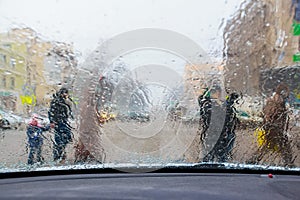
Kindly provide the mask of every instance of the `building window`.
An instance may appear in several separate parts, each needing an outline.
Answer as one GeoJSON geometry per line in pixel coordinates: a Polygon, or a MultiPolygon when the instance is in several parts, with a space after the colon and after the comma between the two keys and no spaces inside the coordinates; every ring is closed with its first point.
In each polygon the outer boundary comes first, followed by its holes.
{"type": "Polygon", "coordinates": [[[14,69],[16,65],[16,60],[12,58],[10,61],[10,66],[14,69]]]}
{"type": "Polygon", "coordinates": [[[7,49],[11,49],[11,44],[3,44],[2,46],[7,49]]]}
{"type": "Polygon", "coordinates": [[[32,80],[35,81],[36,81],[36,74],[34,72],[32,75],[32,80]]]}
{"type": "Polygon", "coordinates": [[[10,102],[9,109],[10,107],[10,110],[14,112],[15,110],[16,112],[16,107],[17,103],[16,105],[16,100],[14,97],[10,102]]]}
{"type": "Polygon", "coordinates": [[[2,63],[3,64],[5,65],[6,63],[6,58],[7,60],[6,55],[0,54],[0,67],[2,63]]]}
{"type": "Polygon", "coordinates": [[[294,19],[295,20],[298,22],[300,21],[300,2],[296,0],[293,0],[293,6],[295,6],[295,10],[294,19]]]}
{"type": "Polygon", "coordinates": [[[15,89],[15,79],[16,78],[12,77],[10,79],[10,89],[13,90],[15,89]]]}
{"type": "Polygon", "coordinates": [[[3,76],[2,79],[2,87],[5,88],[6,88],[6,76],[3,76]]]}

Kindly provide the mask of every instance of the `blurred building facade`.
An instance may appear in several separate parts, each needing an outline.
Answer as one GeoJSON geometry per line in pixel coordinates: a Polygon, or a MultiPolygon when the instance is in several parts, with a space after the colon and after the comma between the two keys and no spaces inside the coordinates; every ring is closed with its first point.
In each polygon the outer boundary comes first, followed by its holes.
{"type": "Polygon", "coordinates": [[[200,94],[202,94],[205,88],[209,88],[211,90],[219,90],[219,92],[218,93],[214,93],[214,98],[222,99],[224,97],[224,93],[225,93],[224,89],[223,64],[221,63],[215,63],[211,62],[213,63],[206,63],[194,65],[189,64],[185,66],[184,77],[184,94],[190,98],[190,100],[197,98],[200,94]]]}
{"type": "Polygon", "coordinates": [[[224,51],[225,68],[224,72],[225,78],[225,87],[229,89],[252,95],[260,94],[261,90],[260,74],[262,70],[282,66],[289,66],[293,65],[293,56],[299,49],[299,39],[293,35],[293,20],[295,12],[293,1],[291,0],[284,1],[272,0],[250,0],[243,3],[240,10],[236,14],[227,24],[224,30],[224,51]]]}
{"type": "MultiPolygon", "coordinates": [[[[35,108],[47,106],[50,100],[50,96],[57,87],[57,85],[61,85],[63,81],[63,77],[68,77],[71,71],[65,70],[69,66],[75,67],[76,61],[67,63],[61,61],[60,57],[68,57],[70,53],[73,57],[73,49],[70,44],[58,45],[58,42],[47,41],[41,38],[35,31],[30,28],[16,28],[0,34],[0,67],[1,75],[0,98],[0,108],[23,114],[27,114],[35,110],[33,109],[35,108]],[[52,81],[48,81],[51,74],[47,73],[54,68],[59,68],[59,70],[54,73],[60,77],[56,79],[54,75],[52,81]],[[53,62],[49,62],[49,57],[54,57],[53,62]],[[61,55],[60,51],[66,54],[65,55],[61,55]],[[65,52],[66,47],[70,50],[65,52]]],[[[74,56],[72,60],[76,60],[74,56]]]]}
{"type": "Polygon", "coordinates": [[[8,108],[14,111],[19,110],[18,103],[20,100],[19,94],[23,93],[22,92],[22,88],[26,81],[26,68],[27,64],[26,53],[26,44],[21,44],[7,38],[3,39],[3,35],[0,35],[1,40],[0,47],[0,72],[1,76],[0,93],[0,104],[2,108],[8,108]]]}

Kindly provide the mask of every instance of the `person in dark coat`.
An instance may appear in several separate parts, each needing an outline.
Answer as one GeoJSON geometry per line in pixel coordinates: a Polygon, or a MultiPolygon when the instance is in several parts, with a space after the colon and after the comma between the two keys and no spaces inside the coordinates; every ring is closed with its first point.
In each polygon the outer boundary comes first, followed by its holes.
{"type": "Polygon", "coordinates": [[[27,131],[26,132],[28,140],[29,152],[27,164],[32,165],[37,162],[41,163],[42,165],[44,158],[43,160],[42,153],[42,148],[44,136],[42,134],[50,129],[50,125],[44,126],[40,125],[38,121],[39,117],[37,115],[33,115],[33,116],[27,127],[27,131]]]}
{"type": "Polygon", "coordinates": [[[212,103],[210,95],[210,92],[207,87],[204,92],[198,98],[198,102],[200,109],[200,118],[199,122],[200,140],[203,145],[204,144],[207,132],[208,129],[210,124],[212,111],[212,103]]]}
{"type": "Polygon", "coordinates": [[[53,127],[55,131],[54,132],[53,156],[54,161],[60,160],[60,162],[64,162],[66,158],[66,154],[65,149],[67,145],[68,144],[73,141],[73,137],[72,130],[68,119],[73,118],[72,111],[69,99],[69,94],[68,89],[64,88],[61,88],[54,96],[53,100],[51,101],[50,108],[48,114],[49,119],[51,127],[53,127]]]}
{"type": "Polygon", "coordinates": [[[203,158],[203,162],[211,162],[215,161],[220,162],[227,162],[231,157],[236,135],[235,134],[235,128],[236,130],[238,123],[239,125],[239,121],[236,115],[236,109],[234,105],[239,97],[239,95],[238,94],[234,92],[227,96],[226,101],[226,113],[224,125],[220,135],[216,143],[209,153],[203,158]]]}

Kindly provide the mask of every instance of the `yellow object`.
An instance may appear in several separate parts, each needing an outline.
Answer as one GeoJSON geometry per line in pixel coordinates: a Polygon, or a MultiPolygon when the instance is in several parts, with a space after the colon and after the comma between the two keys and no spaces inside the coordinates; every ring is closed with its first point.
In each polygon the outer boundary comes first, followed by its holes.
{"type": "Polygon", "coordinates": [[[254,135],[256,138],[256,142],[257,140],[258,147],[263,147],[261,146],[266,145],[267,148],[275,151],[278,151],[279,147],[278,144],[274,144],[272,145],[269,140],[268,142],[265,137],[266,132],[265,131],[263,128],[258,128],[254,131],[254,135]],[[272,147],[273,145],[273,149],[272,147]]]}
{"type": "Polygon", "coordinates": [[[20,96],[22,103],[22,104],[26,104],[31,105],[35,104],[36,100],[36,97],[33,95],[29,96],[20,96]]]}
{"type": "Polygon", "coordinates": [[[116,117],[115,114],[110,113],[103,111],[101,111],[100,114],[99,119],[100,123],[104,123],[110,120],[112,120],[116,117]]]}
{"type": "Polygon", "coordinates": [[[265,140],[264,134],[265,136],[265,130],[261,128],[257,128],[254,133],[255,138],[256,136],[256,140],[257,142],[259,147],[260,147],[264,144],[265,140]]]}

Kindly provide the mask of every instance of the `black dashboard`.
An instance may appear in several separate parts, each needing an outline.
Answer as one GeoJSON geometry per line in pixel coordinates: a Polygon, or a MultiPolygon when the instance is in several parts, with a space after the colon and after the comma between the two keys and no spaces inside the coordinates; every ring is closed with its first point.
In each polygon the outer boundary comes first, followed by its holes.
{"type": "Polygon", "coordinates": [[[209,199],[299,199],[300,195],[300,180],[299,175],[266,174],[216,173],[97,173],[82,173],[78,174],[73,174],[47,175],[16,177],[2,177],[0,180],[0,198],[3,199],[209,199]]]}

